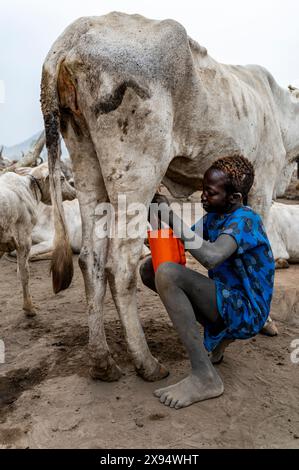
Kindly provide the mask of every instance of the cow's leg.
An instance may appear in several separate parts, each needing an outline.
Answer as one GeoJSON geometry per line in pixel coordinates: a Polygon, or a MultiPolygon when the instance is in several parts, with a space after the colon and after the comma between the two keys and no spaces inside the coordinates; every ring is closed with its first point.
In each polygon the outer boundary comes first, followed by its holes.
{"type": "Polygon", "coordinates": [[[112,357],[107,343],[104,328],[103,307],[107,281],[105,269],[108,247],[108,239],[97,239],[94,234],[95,224],[95,211],[99,203],[107,201],[107,195],[101,172],[92,141],[90,140],[88,132],[83,122],[83,134],[78,138],[72,127],[68,126],[67,133],[64,137],[72,162],[75,185],[79,202],[82,222],[82,246],[79,258],[79,265],[84,279],[89,327],[89,341],[90,373],[93,378],[108,381],[118,380],[122,374],[112,357]]]}
{"type": "MultiPolygon", "coordinates": [[[[108,178],[105,182],[110,201],[114,208],[115,216],[115,236],[109,240],[109,251],[106,270],[112,295],[123,326],[129,350],[133,359],[137,373],[146,380],[151,381],[159,380],[168,375],[168,371],[151,355],[138,317],[136,287],[138,266],[142,251],[147,222],[147,211],[156,189],[162,178],[158,172],[154,176],[148,171],[141,172],[138,168],[136,172],[132,168],[132,172],[122,173],[122,177],[115,180],[108,178]],[[130,206],[137,203],[144,211],[143,221],[140,220],[140,237],[134,238],[128,231],[134,226],[133,218],[137,215],[130,211],[130,206]],[[117,231],[124,229],[123,234],[117,231]],[[145,230],[142,235],[141,226],[145,230]]],[[[136,167],[143,162],[141,157],[136,163],[136,167]]],[[[163,154],[160,159],[163,161],[163,154]]],[[[167,155],[165,159],[167,165],[167,155]]],[[[159,170],[163,172],[163,168],[159,170]]]]}
{"type": "Polygon", "coordinates": [[[51,259],[53,250],[53,242],[52,240],[48,240],[37,244],[31,247],[31,249],[29,255],[29,260],[31,261],[35,261],[45,259],[51,259]]]}
{"type": "MultiPolygon", "coordinates": [[[[95,210],[98,204],[99,198],[98,189],[87,193],[80,192],[79,199],[82,217],[82,247],[79,259],[79,264],[83,275],[87,302],[87,307],[89,323],[89,354],[91,363],[90,374],[92,378],[107,381],[114,381],[119,379],[122,374],[120,369],[115,362],[110,353],[105,334],[103,312],[107,281],[105,266],[107,258],[108,244],[108,239],[95,239],[94,232],[95,210]]],[[[93,174],[90,171],[89,180],[90,182],[93,174]]]]}
{"type": "MultiPolygon", "coordinates": [[[[133,359],[137,373],[142,376],[145,380],[152,381],[160,380],[168,375],[168,371],[151,355],[139,319],[137,309],[136,287],[137,281],[137,269],[143,245],[143,239],[120,238],[116,237],[110,240],[108,261],[107,262],[107,271],[111,292],[123,326],[129,350],[133,359]]],[[[116,217],[116,224],[118,220],[116,217]]]]}
{"type": "MultiPolygon", "coordinates": [[[[106,188],[109,200],[117,213],[118,207],[118,195],[126,196],[129,204],[133,202],[142,203],[148,208],[156,190],[166,172],[171,160],[173,115],[170,95],[163,89],[149,90],[133,82],[128,85],[126,81],[110,92],[110,84],[114,89],[114,84],[107,75],[103,75],[97,95],[88,97],[91,82],[82,74],[78,80],[78,102],[73,103],[76,123],[80,118],[80,105],[84,111],[84,118],[88,124],[88,130],[97,153],[98,167],[93,160],[94,150],[86,147],[80,152],[84,157],[72,157],[76,187],[81,209],[83,228],[83,250],[80,258],[82,269],[87,271],[85,276],[90,308],[96,309],[105,292],[106,279],[103,270],[106,260],[107,240],[90,240],[90,231],[94,229],[93,216],[97,203],[106,200],[106,188]],[[96,296],[89,280],[99,277],[96,296]],[[102,102],[97,103],[99,94],[102,102]],[[91,251],[92,243],[95,250],[91,251]],[[103,174],[104,185],[101,178],[103,174]]],[[[158,380],[166,376],[167,372],[150,353],[137,313],[136,288],[136,272],[142,249],[143,238],[135,239],[126,236],[122,238],[115,237],[109,240],[109,252],[106,271],[115,304],[124,328],[129,349],[134,359],[136,369],[146,380],[158,380]]],[[[90,329],[97,332],[97,342],[94,346],[98,364],[94,371],[100,378],[106,378],[110,373],[117,372],[104,342],[103,323],[96,320],[94,312],[90,317],[90,329]],[[100,345],[98,337],[102,339],[100,345]]],[[[146,229],[146,217],[143,228],[146,229]]],[[[124,215],[120,210],[120,218],[124,215]]],[[[81,144],[84,137],[80,136],[81,144]]],[[[120,220],[117,215],[116,222],[120,220]]]]}
{"type": "Polygon", "coordinates": [[[134,238],[127,232],[109,239],[109,250],[107,262],[107,272],[111,292],[123,326],[128,347],[133,359],[137,373],[146,380],[153,381],[159,380],[168,375],[168,371],[150,353],[138,316],[137,307],[136,285],[138,265],[142,251],[143,238],[146,233],[147,217],[147,210],[157,189],[163,178],[171,161],[173,149],[172,144],[172,127],[173,123],[172,106],[169,96],[157,88],[153,93],[150,99],[136,94],[136,89],[131,88],[127,89],[120,105],[115,111],[100,114],[97,120],[90,118],[92,139],[95,144],[109,199],[114,208],[116,227],[123,227],[125,232],[132,226],[134,215],[127,214],[119,197],[126,201],[126,206],[136,203],[143,207],[145,212],[145,219],[142,223],[144,231],[140,238],[134,238]]]}
{"type": "Polygon", "coordinates": [[[36,315],[36,310],[34,305],[32,299],[29,288],[30,274],[28,260],[30,249],[30,239],[28,239],[27,242],[23,240],[18,246],[17,251],[17,255],[18,267],[21,279],[23,292],[23,309],[27,317],[32,317],[36,315]]]}
{"type": "Polygon", "coordinates": [[[86,295],[89,327],[89,352],[91,364],[90,373],[93,378],[109,381],[119,380],[121,372],[112,357],[107,344],[104,328],[103,309],[104,298],[107,284],[106,280],[105,265],[107,256],[108,244],[107,238],[96,239],[94,235],[95,223],[95,214],[97,205],[107,200],[107,195],[98,159],[86,120],[80,108],[75,84],[66,67],[62,64],[58,79],[58,87],[61,109],[61,130],[71,158],[75,185],[79,202],[82,222],[82,246],[79,258],[79,264],[83,275],[86,295]]]}

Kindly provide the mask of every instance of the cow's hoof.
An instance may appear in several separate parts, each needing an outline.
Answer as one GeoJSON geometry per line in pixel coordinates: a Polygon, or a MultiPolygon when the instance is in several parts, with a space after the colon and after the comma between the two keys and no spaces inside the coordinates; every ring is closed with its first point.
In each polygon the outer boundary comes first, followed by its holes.
{"type": "Polygon", "coordinates": [[[99,380],[107,382],[111,382],[118,381],[123,374],[121,370],[112,358],[110,357],[106,362],[105,366],[100,365],[94,365],[90,367],[89,372],[91,378],[95,380],[99,380]]]}
{"type": "Polygon", "coordinates": [[[136,369],[137,373],[145,380],[149,382],[153,382],[161,380],[165,378],[169,375],[169,371],[161,364],[156,360],[155,361],[155,366],[153,370],[152,371],[146,370],[143,368],[136,369]]]}
{"type": "Polygon", "coordinates": [[[287,260],[285,259],[280,258],[275,261],[275,268],[278,269],[286,269],[290,267],[290,266],[287,260]]]}
{"type": "Polygon", "coordinates": [[[35,308],[26,309],[24,308],[23,310],[26,317],[28,318],[32,318],[36,316],[37,314],[37,312],[35,308]]]}

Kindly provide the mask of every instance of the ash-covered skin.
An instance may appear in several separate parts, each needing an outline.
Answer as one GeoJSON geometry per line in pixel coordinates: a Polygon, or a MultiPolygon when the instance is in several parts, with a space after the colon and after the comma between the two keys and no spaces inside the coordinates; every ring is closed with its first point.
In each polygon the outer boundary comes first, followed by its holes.
{"type": "MultiPolygon", "coordinates": [[[[217,309],[215,282],[207,277],[178,264],[172,263],[163,263],[154,274],[151,258],[147,258],[140,268],[140,272],[143,283],[152,290],[158,293],[188,354],[191,365],[191,374],[179,383],[155,391],[155,396],[159,398],[161,403],[176,409],[186,407],[196,402],[217,397],[223,393],[224,387],[220,377],[214,368],[203,345],[203,341],[198,328],[198,322],[204,326],[208,322],[213,325],[215,333],[224,329],[225,325],[217,309]]],[[[227,188],[227,176],[219,170],[209,169],[204,176],[202,202],[206,212],[217,212],[221,214],[232,212],[242,205],[242,193],[228,193],[227,188]]],[[[213,243],[201,239],[200,248],[189,250],[190,254],[204,266],[210,269],[220,264],[230,257],[237,249],[236,241],[229,235],[222,235],[213,243]]],[[[201,238],[192,231],[188,229],[182,220],[171,210],[165,197],[157,194],[153,202],[164,203],[166,207],[162,211],[163,216],[168,219],[175,234],[180,235],[184,242],[201,238]]]]}

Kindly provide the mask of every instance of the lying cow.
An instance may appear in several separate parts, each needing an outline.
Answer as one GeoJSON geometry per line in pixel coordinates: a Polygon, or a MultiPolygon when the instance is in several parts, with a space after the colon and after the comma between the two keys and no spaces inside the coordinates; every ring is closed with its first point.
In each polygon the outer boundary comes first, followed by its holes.
{"type": "MultiPolygon", "coordinates": [[[[126,195],[127,205],[138,202],[148,208],[158,186],[162,181],[174,197],[187,197],[198,190],[201,177],[209,166],[220,156],[243,154],[253,163],[256,175],[249,201],[254,210],[261,214],[266,224],[270,209],[275,185],[282,170],[292,164],[299,153],[299,103],[288,90],[283,90],[268,71],[258,66],[234,66],[221,64],[208,55],[207,50],[188,37],[184,28],[173,20],[155,21],[136,15],[113,13],[105,16],[81,18],[70,26],[55,42],[44,63],[41,87],[41,101],[45,125],[48,156],[51,163],[52,195],[57,236],[52,265],[54,292],[68,288],[72,278],[72,256],[63,217],[58,175],[59,163],[59,131],[61,131],[71,158],[82,219],[82,246],[80,264],[85,283],[90,328],[89,347],[92,361],[91,376],[105,380],[117,380],[122,374],[111,354],[105,337],[103,307],[107,280],[125,332],[126,340],[138,373],[147,380],[159,380],[167,374],[166,370],[150,353],[137,313],[136,290],[136,271],[144,241],[130,236],[100,239],[95,236],[101,221],[97,209],[100,203],[110,202],[121,221],[126,215],[126,209],[118,203],[118,195],[126,195]]],[[[125,230],[133,218],[132,214],[126,218],[125,230]]]]}
{"type": "MultiPolygon", "coordinates": [[[[11,172],[5,174],[0,177],[0,258],[6,253],[16,250],[23,291],[23,310],[27,316],[34,316],[36,313],[32,300],[29,288],[29,274],[28,257],[31,246],[31,236],[33,228],[37,221],[37,212],[38,206],[41,200],[44,204],[51,204],[48,164],[44,163],[37,167],[27,171],[28,175],[21,175],[11,172]]],[[[66,181],[61,173],[62,198],[70,200],[74,198],[76,194],[74,189],[66,181]]]]}
{"type": "MultiPolygon", "coordinates": [[[[32,246],[29,255],[29,261],[51,260],[54,248],[54,238],[55,234],[53,213],[52,206],[46,205],[41,202],[38,206],[37,215],[37,222],[32,231],[32,246]]],[[[78,200],[74,199],[75,200],[67,200],[63,202],[66,226],[68,231],[69,239],[73,254],[79,254],[82,246],[82,227],[80,211],[78,200]]],[[[147,256],[150,252],[146,245],[144,245],[141,259],[147,256]]],[[[12,258],[16,258],[16,252],[14,251],[9,254],[12,258]]]]}
{"type": "Polygon", "coordinates": [[[281,268],[285,268],[289,267],[289,262],[294,263],[299,263],[299,205],[290,205],[274,202],[271,207],[268,224],[268,234],[276,264],[276,267],[281,268]]]}
{"type": "MultiPolygon", "coordinates": [[[[34,261],[44,259],[51,259],[54,246],[54,224],[52,207],[44,204],[40,203],[38,207],[37,219],[37,223],[33,229],[32,236],[32,247],[29,256],[30,261],[34,261]]],[[[82,227],[78,199],[63,201],[64,212],[66,224],[68,231],[71,246],[73,253],[78,254],[80,253],[82,241],[82,227]]]]}

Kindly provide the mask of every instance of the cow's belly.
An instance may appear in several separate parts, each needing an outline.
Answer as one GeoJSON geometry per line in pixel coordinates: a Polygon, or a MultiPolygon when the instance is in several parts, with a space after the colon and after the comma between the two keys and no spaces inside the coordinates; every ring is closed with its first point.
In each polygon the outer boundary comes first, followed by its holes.
{"type": "Polygon", "coordinates": [[[10,252],[16,249],[16,240],[15,233],[10,229],[6,230],[3,226],[0,230],[0,251],[3,252],[10,252]]]}
{"type": "MultiPolygon", "coordinates": [[[[202,182],[203,176],[207,169],[212,165],[214,161],[223,156],[239,153],[243,153],[244,149],[233,135],[217,132],[201,132],[197,129],[193,127],[193,131],[189,134],[194,137],[187,142],[179,133],[175,137],[174,147],[179,155],[174,157],[169,166],[163,182],[174,197],[186,197],[197,191],[202,189],[202,182]]],[[[255,154],[251,156],[254,161],[255,154]]]]}

